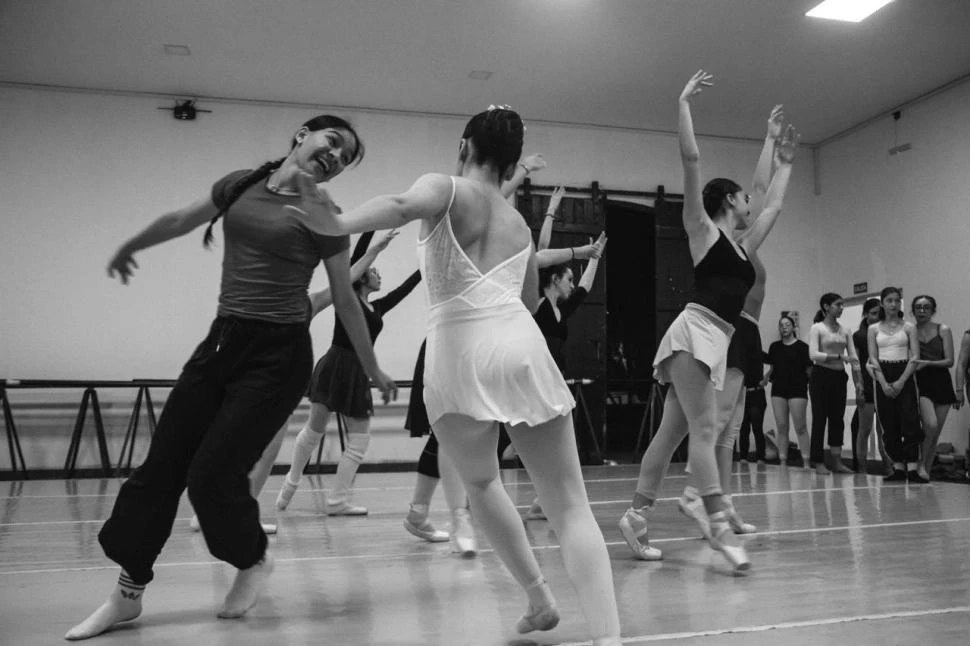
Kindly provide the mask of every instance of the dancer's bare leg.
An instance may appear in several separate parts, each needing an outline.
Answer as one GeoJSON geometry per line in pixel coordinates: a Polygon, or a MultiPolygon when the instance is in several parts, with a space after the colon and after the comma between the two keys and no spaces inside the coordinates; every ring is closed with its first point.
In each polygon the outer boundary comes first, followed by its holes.
{"type": "MultiPolygon", "coordinates": [[[[604,540],[589,506],[578,458],[571,417],[566,415],[534,427],[519,425],[511,429],[511,439],[535,486],[551,524],[559,537],[564,564],[576,591],[593,636],[601,640],[619,638],[619,623],[610,565],[604,540]]],[[[544,583],[520,518],[499,477],[495,451],[497,439],[497,425],[479,422],[457,415],[445,415],[434,427],[444,451],[454,462],[463,481],[474,511],[494,548],[529,595],[530,609],[517,628],[521,631],[551,627],[552,617],[558,618],[551,592],[544,583]]]]}
{"type": "Polygon", "coordinates": [[[796,439],[802,458],[805,468],[809,468],[811,451],[810,446],[810,435],[808,430],[807,419],[808,399],[804,398],[794,398],[789,401],[789,407],[796,434],[796,439]]]}
{"type": "Polygon", "coordinates": [[[935,458],[936,446],[950,409],[950,405],[936,405],[926,397],[919,397],[919,403],[920,413],[924,435],[924,439],[921,449],[921,460],[919,472],[922,477],[929,479],[929,473],[935,458]]]}
{"type": "Polygon", "coordinates": [[[788,399],[779,397],[771,397],[771,403],[777,429],[776,434],[776,444],[778,452],[779,463],[783,466],[787,465],[789,438],[789,419],[790,415],[788,399]]]}

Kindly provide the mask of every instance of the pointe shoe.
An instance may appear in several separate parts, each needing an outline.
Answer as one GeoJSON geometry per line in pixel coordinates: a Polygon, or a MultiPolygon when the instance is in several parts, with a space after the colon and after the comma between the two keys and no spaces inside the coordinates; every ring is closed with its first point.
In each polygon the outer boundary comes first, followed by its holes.
{"type": "Polygon", "coordinates": [[[713,536],[710,542],[711,547],[721,552],[736,572],[743,572],[749,570],[751,565],[744,547],[737,539],[729,523],[726,511],[723,510],[711,515],[711,527],[713,536]]]}
{"type": "Polygon", "coordinates": [[[275,502],[275,506],[278,511],[282,511],[286,510],[299,485],[290,482],[288,477],[285,477],[282,487],[275,502]]]}
{"type": "Polygon", "coordinates": [[[464,558],[474,558],[477,554],[477,542],[474,535],[474,529],[471,523],[470,515],[467,509],[456,509],[453,513],[452,531],[450,536],[451,552],[459,554],[464,558]]]}
{"type": "Polygon", "coordinates": [[[624,539],[637,559],[648,561],[662,560],[662,551],[648,545],[648,534],[647,521],[645,517],[646,508],[636,509],[631,507],[624,514],[619,523],[619,528],[624,539]],[[645,542],[639,541],[642,536],[645,542]]]}
{"type": "Polygon", "coordinates": [[[525,634],[535,631],[546,631],[554,629],[560,623],[560,616],[556,604],[534,609],[530,606],[530,612],[519,619],[516,625],[516,631],[520,634],[525,634]]]}
{"type": "Polygon", "coordinates": [[[701,532],[702,536],[705,540],[710,540],[711,534],[710,523],[702,501],[699,497],[689,496],[686,491],[677,502],[679,511],[685,516],[696,522],[701,532]]]}
{"type": "Polygon", "coordinates": [[[436,543],[449,541],[450,537],[449,533],[442,530],[435,529],[433,525],[428,521],[426,505],[417,505],[411,504],[409,512],[403,523],[405,529],[413,535],[428,542],[436,543]]]}
{"type": "Polygon", "coordinates": [[[229,619],[240,618],[256,604],[269,576],[274,569],[275,561],[271,553],[266,551],[262,560],[251,567],[244,570],[238,570],[236,577],[222,608],[218,613],[219,618],[229,619]]]}
{"type": "Polygon", "coordinates": [[[353,504],[346,500],[332,501],[328,500],[326,504],[326,512],[328,516],[366,516],[368,513],[368,508],[353,504]]]}
{"type": "Polygon", "coordinates": [[[743,521],[733,505],[733,502],[730,496],[725,495],[724,498],[728,505],[726,510],[728,522],[735,534],[747,534],[754,533],[758,530],[755,525],[743,521]]]}
{"type": "Polygon", "coordinates": [[[526,521],[541,520],[548,520],[541,506],[538,501],[534,501],[526,513],[524,517],[526,521]]]}

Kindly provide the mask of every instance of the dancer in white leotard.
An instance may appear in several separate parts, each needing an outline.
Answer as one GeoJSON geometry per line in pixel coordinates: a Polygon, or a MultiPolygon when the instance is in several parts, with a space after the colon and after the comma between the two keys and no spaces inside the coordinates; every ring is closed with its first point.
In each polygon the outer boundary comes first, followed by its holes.
{"type": "Polygon", "coordinates": [[[430,301],[424,395],[429,419],[443,451],[453,461],[465,485],[473,508],[494,549],[529,596],[529,608],[516,627],[520,633],[553,628],[559,621],[558,609],[530,548],[523,524],[500,480],[495,452],[499,423],[507,423],[513,444],[533,480],[550,522],[559,537],[563,559],[596,644],[620,644],[620,630],[610,565],[604,541],[588,503],[573,434],[571,412],[574,402],[531,316],[537,301],[537,270],[531,235],[520,214],[503,199],[498,188],[520,157],[524,128],[517,113],[500,107],[475,115],[466,127],[460,147],[458,179],[438,174],[424,175],[402,195],[377,197],[346,214],[333,213],[310,180],[303,183],[303,208],[327,219],[332,233],[388,228],[413,220],[423,220],[419,252],[430,301]]]}

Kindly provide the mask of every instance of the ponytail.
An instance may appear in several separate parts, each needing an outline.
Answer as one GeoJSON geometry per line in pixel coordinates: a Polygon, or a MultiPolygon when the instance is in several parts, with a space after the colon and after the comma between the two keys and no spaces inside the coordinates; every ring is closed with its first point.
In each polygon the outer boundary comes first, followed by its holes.
{"type": "Polygon", "coordinates": [[[209,249],[214,239],[213,232],[213,227],[218,220],[225,215],[232,204],[248,189],[262,180],[268,177],[275,170],[281,166],[285,158],[281,158],[274,161],[269,161],[250,173],[241,180],[235,184],[223,207],[219,211],[211,220],[204,234],[203,243],[204,248],[209,249]]]}

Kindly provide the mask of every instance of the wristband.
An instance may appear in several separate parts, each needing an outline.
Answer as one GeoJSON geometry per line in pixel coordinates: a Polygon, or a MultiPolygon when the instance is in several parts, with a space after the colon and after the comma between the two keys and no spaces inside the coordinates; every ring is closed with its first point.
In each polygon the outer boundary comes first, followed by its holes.
{"type": "Polygon", "coordinates": [[[529,168],[522,162],[519,162],[519,166],[525,171],[526,175],[529,175],[531,172],[529,168]]]}
{"type": "Polygon", "coordinates": [[[576,255],[575,252],[575,248],[570,248],[571,254],[572,254],[571,259],[571,260],[575,260],[576,255]]]}

